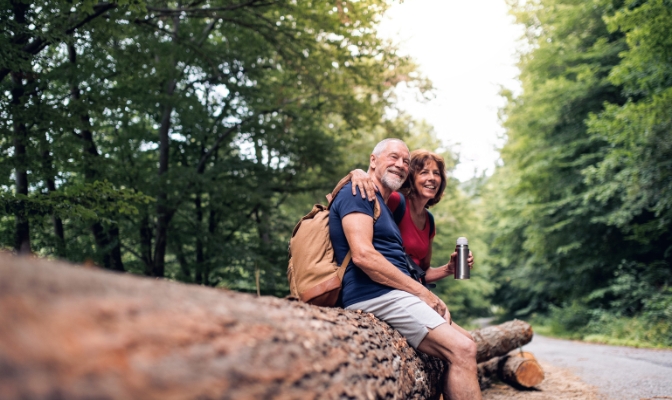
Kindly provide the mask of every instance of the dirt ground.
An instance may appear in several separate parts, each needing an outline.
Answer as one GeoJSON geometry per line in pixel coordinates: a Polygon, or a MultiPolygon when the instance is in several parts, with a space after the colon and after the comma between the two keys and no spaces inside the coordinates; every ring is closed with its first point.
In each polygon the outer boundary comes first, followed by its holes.
{"type": "Polygon", "coordinates": [[[596,388],[585,383],[569,371],[546,363],[540,362],[545,374],[545,379],[537,388],[523,391],[515,389],[503,383],[495,383],[489,388],[483,391],[483,400],[508,400],[512,399],[521,400],[556,400],[560,399],[603,400],[609,400],[598,393],[596,388]]]}

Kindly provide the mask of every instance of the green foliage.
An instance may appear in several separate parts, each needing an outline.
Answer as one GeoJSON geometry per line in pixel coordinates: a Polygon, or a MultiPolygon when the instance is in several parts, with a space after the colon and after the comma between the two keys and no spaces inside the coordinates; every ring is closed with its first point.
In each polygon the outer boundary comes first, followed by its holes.
{"type": "Polygon", "coordinates": [[[117,189],[109,181],[80,184],[68,186],[57,192],[50,193],[46,195],[34,194],[27,196],[21,194],[3,196],[2,203],[5,213],[12,214],[23,213],[27,217],[34,218],[52,215],[62,218],[72,218],[86,220],[104,220],[106,215],[134,216],[139,214],[136,204],[148,204],[154,200],[152,198],[128,189],[117,189]]]}
{"type": "MultiPolygon", "coordinates": [[[[586,182],[593,187],[587,194],[587,202],[594,202],[605,211],[594,217],[594,221],[617,227],[626,234],[628,239],[643,247],[640,251],[654,269],[669,264],[672,242],[670,227],[672,219],[672,122],[669,111],[672,106],[672,67],[669,61],[672,53],[672,7],[666,1],[647,1],[638,6],[621,9],[607,20],[611,31],[624,31],[628,49],[620,54],[622,60],[610,73],[610,80],[615,84],[622,85],[624,94],[630,97],[624,105],[608,104],[600,114],[592,115],[588,122],[589,132],[607,143],[602,160],[584,171],[586,182]]],[[[658,285],[670,282],[668,277],[659,277],[658,285]]]]}
{"type": "MultiPolygon", "coordinates": [[[[508,104],[501,112],[507,140],[501,152],[503,164],[487,183],[484,192],[488,225],[485,241],[490,243],[493,280],[498,283],[492,300],[503,307],[507,316],[548,315],[553,331],[601,335],[625,321],[639,321],[649,332],[659,332],[657,319],[645,310],[651,302],[665,304],[660,298],[672,280],[672,239],[670,235],[672,164],[671,103],[672,6],[664,0],[631,3],[603,0],[583,1],[542,0],[534,2],[511,2],[512,12],[527,29],[528,51],[520,57],[522,95],[516,97],[504,91],[508,104]],[[612,327],[599,331],[600,324],[612,327]]],[[[667,344],[664,333],[656,333],[644,341],[667,344]]]]}
{"type": "Polygon", "coordinates": [[[595,283],[609,276],[604,266],[620,256],[606,251],[619,237],[598,227],[585,225],[586,214],[591,211],[582,206],[582,193],[586,187],[580,170],[592,163],[601,143],[586,135],[584,120],[591,112],[601,109],[603,102],[618,98],[616,89],[607,80],[608,70],[619,60],[614,56],[624,47],[618,38],[609,39],[608,31],[600,18],[606,7],[598,2],[564,3],[551,1],[525,5],[527,10],[518,10],[517,17],[527,25],[533,51],[521,58],[521,78],[524,93],[518,98],[511,98],[503,113],[508,142],[501,151],[504,166],[498,170],[488,184],[485,196],[490,212],[491,252],[497,261],[493,269],[498,271],[496,278],[501,284],[494,297],[512,313],[524,315],[552,304],[558,305],[566,298],[579,297],[589,293],[595,283]]]}
{"type": "Polygon", "coordinates": [[[669,60],[672,56],[672,8],[667,0],[650,0],[633,4],[619,9],[614,15],[605,18],[611,32],[623,31],[629,48],[620,54],[622,60],[610,73],[611,80],[618,85],[623,85],[624,91],[627,95],[638,98],[655,95],[672,87],[672,64],[669,60]]]}
{"type": "Polygon", "coordinates": [[[562,307],[552,307],[546,315],[533,317],[532,323],[536,332],[541,334],[571,339],[622,346],[643,347],[672,347],[672,329],[669,324],[670,302],[670,291],[669,289],[657,294],[655,303],[667,313],[667,317],[662,318],[658,315],[652,318],[651,314],[642,314],[630,317],[619,315],[600,309],[591,309],[577,303],[567,304],[562,307]]]}
{"type": "Polygon", "coordinates": [[[15,247],[20,225],[29,229],[30,245],[40,255],[64,257],[73,261],[93,260],[106,267],[189,282],[278,295],[286,294],[286,244],[294,224],[304,212],[310,198],[321,198],[345,172],[365,161],[375,138],[408,135],[414,123],[395,108],[394,88],[400,81],[423,92],[432,85],[417,74],[413,61],[397,55],[394,46],[376,37],[376,25],[388,3],[376,0],[339,4],[326,1],[294,2],[253,0],[233,3],[214,0],[190,4],[158,2],[74,3],[48,0],[26,3],[6,0],[0,14],[5,27],[0,40],[0,187],[3,194],[0,221],[0,247],[15,247]]]}

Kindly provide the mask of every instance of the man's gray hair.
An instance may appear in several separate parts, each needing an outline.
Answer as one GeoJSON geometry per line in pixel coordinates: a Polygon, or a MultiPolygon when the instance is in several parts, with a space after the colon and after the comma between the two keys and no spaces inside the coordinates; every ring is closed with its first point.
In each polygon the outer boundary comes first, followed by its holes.
{"type": "Polygon", "coordinates": [[[389,143],[393,141],[399,142],[401,143],[408,148],[405,143],[402,140],[394,138],[388,138],[379,142],[374,148],[372,152],[373,155],[378,156],[384,151],[389,143]]]}

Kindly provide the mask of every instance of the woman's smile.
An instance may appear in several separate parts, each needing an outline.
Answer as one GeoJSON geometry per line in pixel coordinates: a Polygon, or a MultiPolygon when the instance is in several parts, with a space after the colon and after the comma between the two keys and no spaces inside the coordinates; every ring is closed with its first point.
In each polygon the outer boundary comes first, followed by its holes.
{"type": "Polygon", "coordinates": [[[415,183],[414,181],[416,192],[421,196],[430,199],[436,195],[442,179],[438,166],[434,160],[429,159],[425,163],[422,169],[415,177],[415,183]]]}

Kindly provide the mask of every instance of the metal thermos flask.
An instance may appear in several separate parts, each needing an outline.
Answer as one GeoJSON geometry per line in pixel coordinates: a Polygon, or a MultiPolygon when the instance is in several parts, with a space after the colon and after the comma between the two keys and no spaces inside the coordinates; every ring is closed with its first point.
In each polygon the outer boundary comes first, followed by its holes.
{"type": "Polygon", "coordinates": [[[467,261],[469,254],[468,242],[467,238],[463,237],[459,237],[456,242],[457,262],[455,267],[454,276],[455,279],[470,279],[470,269],[467,261]]]}

